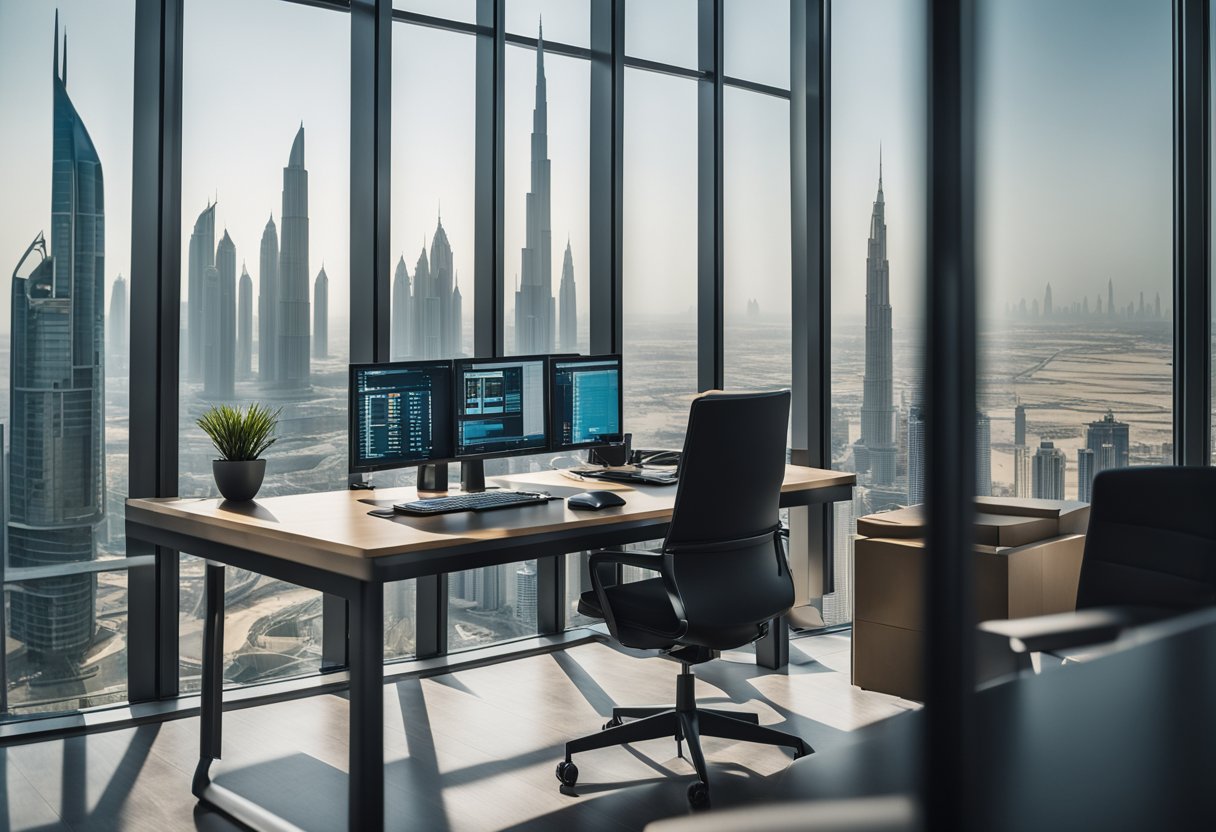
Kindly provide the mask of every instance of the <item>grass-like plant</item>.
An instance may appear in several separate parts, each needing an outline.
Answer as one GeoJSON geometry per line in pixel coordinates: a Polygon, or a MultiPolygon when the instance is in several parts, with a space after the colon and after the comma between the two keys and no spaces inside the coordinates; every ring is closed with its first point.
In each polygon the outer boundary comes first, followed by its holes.
{"type": "Polygon", "coordinates": [[[197,425],[207,434],[225,461],[245,461],[258,459],[277,439],[273,435],[281,410],[272,411],[265,405],[254,403],[244,409],[227,405],[213,406],[197,420],[197,425]]]}

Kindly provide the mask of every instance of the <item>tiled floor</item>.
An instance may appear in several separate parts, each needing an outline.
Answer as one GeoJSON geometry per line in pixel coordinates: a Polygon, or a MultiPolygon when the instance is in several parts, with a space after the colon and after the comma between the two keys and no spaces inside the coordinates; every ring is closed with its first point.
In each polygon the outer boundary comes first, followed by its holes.
{"type": "MultiPolygon", "coordinates": [[[[637,830],[653,819],[687,813],[685,789],[692,766],[676,756],[675,742],[660,740],[579,755],[579,785],[564,795],[552,773],[567,739],[598,730],[614,705],[670,703],[679,666],[660,658],[639,658],[595,641],[557,652],[421,679],[408,679],[385,687],[387,823],[390,829],[447,830],[637,830]]],[[[176,719],[159,724],[70,739],[0,749],[0,829],[226,830],[236,828],[220,815],[197,807],[189,783],[197,754],[198,719],[176,719]]],[[[225,757],[211,768],[216,780],[266,806],[307,830],[344,829],[347,702],[340,694],[319,696],[225,713],[225,757]]],[[[849,639],[847,634],[794,639],[789,670],[777,673],[756,668],[749,653],[732,654],[697,668],[700,703],[758,712],[761,722],[797,733],[819,750],[854,741],[863,727],[918,707],[912,703],[849,686],[849,639]]],[[[792,758],[785,750],[710,739],[705,741],[715,808],[762,799],[792,758]]]]}

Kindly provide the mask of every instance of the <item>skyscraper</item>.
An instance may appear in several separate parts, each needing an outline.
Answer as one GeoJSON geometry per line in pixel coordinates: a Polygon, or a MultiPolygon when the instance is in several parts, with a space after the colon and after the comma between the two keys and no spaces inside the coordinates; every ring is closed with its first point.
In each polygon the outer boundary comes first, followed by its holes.
{"type": "Polygon", "coordinates": [[[1014,449],[1014,497],[1031,497],[1031,456],[1027,445],[1016,445],[1014,449]]]}
{"type": "Polygon", "coordinates": [[[516,599],[514,613],[517,620],[530,630],[535,630],[537,626],[537,574],[529,562],[524,562],[515,574],[516,590],[516,599]]]}
{"type": "Polygon", "coordinates": [[[1115,419],[1112,411],[1108,410],[1107,414],[1101,419],[1088,424],[1086,439],[1086,448],[1094,452],[1094,465],[1090,473],[1090,481],[1080,488],[1085,489],[1092,488],[1092,478],[1099,472],[1112,468],[1123,468],[1129,466],[1129,425],[1115,419]]]}
{"type": "Polygon", "coordinates": [[[455,276],[455,283],[453,287],[451,307],[452,335],[454,339],[452,346],[452,356],[458,356],[463,354],[462,337],[463,325],[463,301],[458,282],[458,271],[455,276]]]}
{"type": "Polygon", "coordinates": [[[1014,444],[1018,446],[1022,446],[1026,445],[1026,413],[1025,406],[1018,402],[1015,407],[1014,416],[1014,444]]]}
{"type": "Polygon", "coordinates": [[[1112,319],[1115,317],[1116,313],[1113,288],[1113,280],[1108,280],[1108,298],[1107,309],[1108,317],[1112,319]]]}
{"type": "Polygon", "coordinates": [[[1092,483],[1096,458],[1094,450],[1087,448],[1078,448],[1077,453],[1078,475],[1078,492],[1077,499],[1083,502],[1090,502],[1092,498],[1092,483]]]}
{"type": "Polygon", "coordinates": [[[277,378],[276,358],[278,345],[278,294],[279,244],[276,226],[272,214],[264,229],[261,241],[259,268],[258,332],[258,355],[259,377],[263,385],[273,383],[277,378]]]}
{"type": "Polygon", "coordinates": [[[432,278],[424,238],[424,242],[415,266],[413,285],[414,291],[413,304],[414,326],[411,338],[413,346],[410,354],[417,358],[432,359],[441,357],[441,309],[440,300],[435,290],[432,278]]]}
{"type": "Polygon", "coordinates": [[[454,309],[454,301],[456,296],[453,260],[453,253],[440,217],[438,217],[436,229],[432,237],[429,264],[432,289],[438,299],[438,333],[440,354],[435,357],[451,357],[460,354],[461,327],[460,312],[454,309]]]}
{"type": "Polygon", "coordinates": [[[1042,441],[1032,460],[1032,497],[1057,500],[1064,499],[1064,490],[1066,459],[1063,451],[1054,447],[1054,443],[1050,441],[1042,441]]]}
{"type": "Polygon", "coordinates": [[[11,567],[42,567],[46,577],[20,586],[10,594],[10,637],[24,643],[34,664],[71,674],[95,631],[96,576],[72,565],[94,559],[94,532],[105,516],[104,433],[104,192],[102,167],[93,142],[66,89],[66,43],[62,77],[59,68],[58,17],[56,13],[52,95],[51,239],[49,249],[41,231],[20,258],[13,272],[11,313],[10,434],[8,560],[11,567]]]}
{"type": "Polygon", "coordinates": [[[215,399],[229,399],[233,398],[236,361],[236,256],[234,244],[226,229],[224,235],[217,247],[214,270],[214,287],[210,268],[204,271],[204,396],[215,399]]]}
{"type": "Polygon", "coordinates": [[[129,364],[129,330],[128,307],[128,290],[127,281],[119,274],[112,287],[108,319],[107,368],[114,375],[126,374],[129,364]]]}
{"type": "Polygon", "coordinates": [[[215,203],[209,203],[196,220],[190,239],[188,252],[187,317],[187,378],[192,381],[202,380],[204,365],[204,311],[203,284],[206,269],[214,264],[215,242],[215,203]]]}
{"type": "Polygon", "coordinates": [[[281,225],[282,229],[278,276],[278,347],[276,357],[276,378],[281,386],[294,389],[307,388],[310,382],[310,360],[308,175],[305,166],[305,133],[302,123],[293,142],[287,166],[283,170],[281,225]]]}
{"type": "Polygon", "coordinates": [[[991,496],[992,489],[991,466],[991,423],[987,413],[977,412],[976,417],[975,449],[976,457],[976,475],[975,492],[977,496],[991,496]]]}
{"type": "MultiPolygon", "coordinates": [[[[459,291],[455,284],[452,250],[440,219],[433,236],[429,255],[424,241],[414,272],[412,298],[405,300],[409,291],[402,293],[401,320],[409,323],[405,328],[409,345],[408,355],[415,358],[432,359],[453,357],[461,354],[462,332],[462,303],[459,291]]],[[[409,280],[402,258],[398,265],[395,281],[408,286],[409,280]]],[[[394,305],[394,316],[398,309],[394,305]]]]}
{"type": "Polygon", "coordinates": [[[520,355],[550,353],[554,351],[555,307],[552,290],[552,241],[550,195],[551,164],[547,154],[547,92],[544,65],[543,29],[538,29],[535,99],[531,145],[530,191],[526,197],[526,239],[521,254],[521,281],[515,297],[516,352],[520,355]]]}
{"type": "Polygon", "coordinates": [[[1045,291],[1043,309],[1043,317],[1048,318],[1052,316],[1054,307],[1052,290],[1050,282],[1048,282],[1045,291]]]}
{"type": "Polygon", "coordinates": [[[889,264],[887,256],[887,230],[880,158],[877,198],[874,202],[867,251],[865,362],[861,416],[861,434],[854,452],[858,472],[869,471],[871,484],[881,486],[892,484],[896,475],[896,451],[893,436],[895,413],[893,398],[892,322],[889,289],[889,264]]]}
{"type": "Polygon", "coordinates": [[[246,380],[252,377],[253,293],[252,278],[248,273],[244,263],[242,263],[242,272],[239,280],[238,291],[237,359],[237,379],[246,380]]]}
{"type": "Polygon", "coordinates": [[[312,339],[313,357],[319,359],[328,359],[328,278],[323,265],[314,282],[313,307],[313,330],[312,339]]]}
{"type": "Polygon", "coordinates": [[[559,348],[561,352],[578,352],[577,303],[571,245],[568,239],[563,259],[562,274],[559,286],[559,311],[560,335],[559,348]]]}
{"type": "Polygon", "coordinates": [[[921,407],[913,405],[909,410],[907,450],[908,454],[907,472],[908,482],[908,504],[913,506],[925,502],[925,426],[921,407]]]}
{"type": "Polygon", "coordinates": [[[397,361],[406,359],[411,353],[412,308],[410,283],[406,263],[402,254],[396,267],[392,286],[391,329],[390,347],[392,360],[397,361]]]}

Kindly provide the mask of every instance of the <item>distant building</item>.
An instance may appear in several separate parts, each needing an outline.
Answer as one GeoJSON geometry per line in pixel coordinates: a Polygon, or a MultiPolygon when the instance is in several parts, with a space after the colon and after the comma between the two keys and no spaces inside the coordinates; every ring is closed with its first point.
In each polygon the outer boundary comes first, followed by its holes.
{"type": "Polygon", "coordinates": [[[559,323],[560,327],[559,350],[563,352],[578,352],[578,346],[576,286],[574,280],[574,273],[571,246],[569,240],[564,253],[561,279],[559,287],[559,323]]]}
{"type": "Polygon", "coordinates": [[[912,506],[925,502],[925,425],[921,408],[913,405],[909,410],[908,421],[908,435],[907,446],[908,452],[907,475],[908,484],[907,503],[912,506]]]}
{"type": "Polygon", "coordinates": [[[1022,446],[1026,445],[1026,407],[1019,402],[1015,407],[1014,416],[1014,444],[1018,446],[1022,446]]]}
{"type": "Polygon", "coordinates": [[[1028,447],[1024,445],[1019,445],[1014,447],[1014,497],[1031,497],[1031,455],[1028,447]]]}
{"type": "Polygon", "coordinates": [[[1113,284],[1113,280],[1108,280],[1108,301],[1107,305],[1108,315],[1112,320],[1116,314],[1116,309],[1114,297],[1113,284]]]}
{"type": "Polygon", "coordinates": [[[865,363],[861,417],[861,435],[855,446],[856,470],[860,473],[868,471],[870,483],[879,488],[892,486],[896,478],[895,408],[893,398],[892,323],[889,287],[889,263],[887,255],[887,232],[881,161],[880,157],[877,197],[873,204],[869,239],[867,245],[865,351],[865,363]]]}
{"type": "Polygon", "coordinates": [[[977,496],[991,496],[992,490],[991,463],[991,423],[987,413],[977,412],[976,417],[975,449],[976,457],[976,475],[975,492],[977,496]]]}
{"type": "Polygon", "coordinates": [[[1087,492],[1092,486],[1093,476],[1102,471],[1114,468],[1123,468],[1129,466],[1129,425],[1115,419],[1112,411],[1108,410],[1107,414],[1101,419],[1088,424],[1086,439],[1086,448],[1094,453],[1094,466],[1088,481],[1083,487],[1087,492]]]}
{"type": "Polygon", "coordinates": [[[323,265],[314,282],[313,309],[313,330],[312,341],[313,357],[317,359],[324,359],[329,357],[328,346],[328,278],[323,265]]]}
{"type": "Polygon", "coordinates": [[[1078,448],[1077,453],[1078,475],[1078,492],[1077,499],[1083,502],[1090,502],[1092,498],[1092,482],[1094,474],[1095,458],[1095,452],[1088,448],[1078,448]]]}
{"type": "Polygon", "coordinates": [[[390,351],[392,360],[397,361],[408,358],[411,351],[410,346],[412,310],[410,281],[406,264],[402,254],[396,267],[391,292],[391,304],[390,351]]]}
{"type": "MultiPolygon", "coordinates": [[[[409,313],[408,324],[409,357],[420,359],[438,359],[461,355],[462,333],[461,300],[458,288],[455,284],[452,250],[440,218],[432,239],[431,251],[428,259],[425,241],[415,267],[412,297],[407,304],[402,300],[401,315],[409,313]]],[[[402,259],[397,268],[397,278],[403,278],[406,285],[410,282],[402,259]]]]}
{"type": "Polygon", "coordinates": [[[235,246],[226,229],[224,235],[217,247],[214,270],[214,286],[210,270],[204,270],[204,316],[202,324],[204,331],[204,395],[210,399],[224,400],[233,398],[236,363],[236,257],[235,246]]]}
{"type": "Polygon", "coordinates": [[[301,389],[310,386],[310,336],[308,188],[308,173],[305,167],[305,132],[302,123],[293,142],[287,166],[283,168],[281,227],[278,278],[278,345],[275,358],[277,383],[284,388],[301,389]]]}
{"type": "Polygon", "coordinates": [[[252,378],[253,301],[253,288],[252,279],[242,262],[242,271],[238,286],[237,355],[237,379],[246,380],[252,378]]]}
{"type": "Polygon", "coordinates": [[[278,320],[279,305],[278,298],[279,240],[272,214],[264,229],[261,241],[259,268],[258,334],[258,371],[261,382],[265,385],[275,382],[277,378],[278,320]]]}
{"type": "Polygon", "coordinates": [[[209,203],[196,220],[189,242],[187,269],[187,357],[186,378],[191,381],[203,380],[205,354],[204,345],[204,284],[206,268],[214,266],[215,244],[215,203],[209,203]]]}
{"type": "Polygon", "coordinates": [[[107,358],[106,366],[110,374],[118,376],[126,374],[129,366],[129,338],[130,328],[129,319],[128,284],[120,273],[113,284],[110,299],[110,311],[106,325],[108,329],[107,358]]]}
{"type": "Polygon", "coordinates": [[[1052,290],[1050,282],[1048,282],[1045,291],[1043,307],[1043,317],[1048,318],[1052,316],[1054,308],[1052,290]]]}
{"type": "Polygon", "coordinates": [[[1063,451],[1054,447],[1054,443],[1050,441],[1042,441],[1032,460],[1032,497],[1047,499],[1064,499],[1064,490],[1066,459],[1063,451]]]}
{"type": "Polygon", "coordinates": [[[514,614],[516,619],[531,631],[535,631],[537,627],[537,572],[526,562],[515,572],[516,596],[514,614]]]}

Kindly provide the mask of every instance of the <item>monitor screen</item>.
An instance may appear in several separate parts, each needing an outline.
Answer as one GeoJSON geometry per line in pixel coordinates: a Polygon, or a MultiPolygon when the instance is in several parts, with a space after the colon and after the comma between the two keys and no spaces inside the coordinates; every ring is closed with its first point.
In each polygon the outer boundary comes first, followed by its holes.
{"type": "Polygon", "coordinates": [[[456,400],[455,449],[457,457],[497,456],[545,451],[548,446],[546,423],[547,407],[545,357],[513,359],[505,358],[457,361],[455,367],[456,400]]]}
{"type": "Polygon", "coordinates": [[[551,423],[554,450],[567,450],[591,446],[607,437],[618,436],[622,433],[622,384],[620,356],[605,355],[570,359],[556,358],[552,360],[551,393],[552,410],[551,423]]]}
{"type": "Polygon", "coordinates": [[[351,472],[410,466],[450,459],[453,455],[451,427],[452,362],[403,362],[352,366],[350,380],[351,472]]]}

